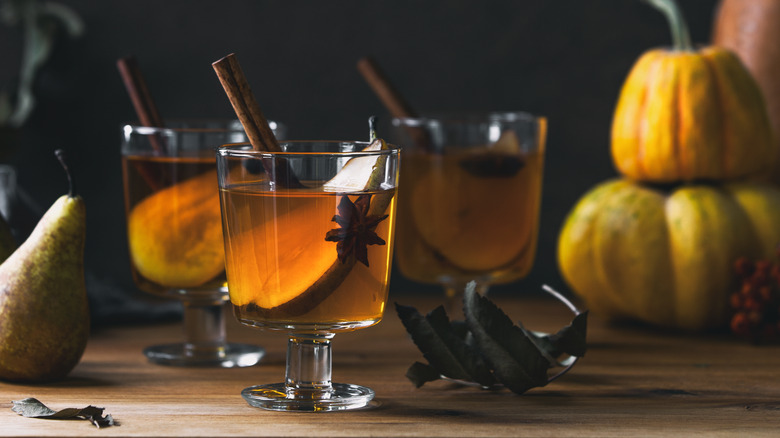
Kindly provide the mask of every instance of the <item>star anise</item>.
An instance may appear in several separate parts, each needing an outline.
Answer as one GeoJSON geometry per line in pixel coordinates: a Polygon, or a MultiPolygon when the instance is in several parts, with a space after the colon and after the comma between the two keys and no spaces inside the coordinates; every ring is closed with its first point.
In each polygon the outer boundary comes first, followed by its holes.
{"type": "Polygon", "coordinates": [[[382,220],[386,219],[388,215],[368,215],[371,195],[360,195],[353,204],[347,195],[343,195],[338,206],[338,214],[331,219],[341,227],[326,232],[325,241],[337,242],[337,252],[339,260],[343,263],[353,254],[357,260],[368,266],[367,245],[386,245],[385,241],[376,234],[375,229],[382,220]]]}

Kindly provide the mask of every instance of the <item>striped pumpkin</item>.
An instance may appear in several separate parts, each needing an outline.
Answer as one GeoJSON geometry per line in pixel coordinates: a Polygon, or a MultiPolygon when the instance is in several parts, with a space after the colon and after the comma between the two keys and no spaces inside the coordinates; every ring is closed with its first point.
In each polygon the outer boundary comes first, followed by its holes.
{"type": "Polygon", "coordinates": [[[670,49],[655,49],[644,53],[634,65],[622,88],[613,117],[611,150],[614,163],[620,173],[633,180],[664,183],[701,180],[731,180],[767,172],[778,154],[778,144],[774,142],[764,98],[757,83],[736,55],[725,48],[710,46],[697,50],[693,48],[680,12],[673,0],[648,0],[666,13],[673,31],[674,46],[670,49]]]}

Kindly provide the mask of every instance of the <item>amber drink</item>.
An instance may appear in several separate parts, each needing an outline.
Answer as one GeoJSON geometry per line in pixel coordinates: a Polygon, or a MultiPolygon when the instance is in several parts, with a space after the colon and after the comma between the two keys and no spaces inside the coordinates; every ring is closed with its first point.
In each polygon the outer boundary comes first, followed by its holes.
{"type": "Polygon", "coordinates": [[[402,136],[405,149],[402,179],[404,183],[399,196],[399,215],[396,260],[402,274],[413,281],[443,285],[449,296],[458,296],[468,281],[476,281],[484,293],[489,285],[511,282],[525,277],[533,265],[536,248],[544,156],[545,120],[522,113],[492,113],[481,114],[393,120],[397,133],[402,136]]]}
{"type": "Polygon", "coordinates": [[[386,301],[391,249],[394,209],[394,189],[356,195],[340,194],[319,189],[297,190],[258,188],[237,186],[221,190],[226,235],[226,261],[230,277],[230,297],[237,319],[247,324],[275,328],[300,327],[340,329],[371,325],[381,319],[386,301]],[[340,211],[363,202],[371,204],[384,203],[385,207],[377,216],[388,216],[374,228],[375,239],[386,245],[366,245],[368,266],[358,261],[334,289],[317,295],[317,291],[306,292],[335,265],[342,263],[338,258],[337,242],[326,240],[327,233],[343,229],[331,219],[344,214],[340,211]]]}
{"type": "Polygon", "coordinates": [[[173,289],[196,288],[219,288],[224,286],[224,258],[215,160],[213,156],[195,157],[168,157],[124,156],[122,160],[126,203],[128,241],[133,275],[137,285],[146,292],[165,295],[173,289]]]}
{"type": "Polygon", "coordinates": [[[363,407],[373,398],[373,390],[358,385],[331,383],[330,339],[339,332],[367,327],[381,321],[386,303],[394,238],[396,181],[399,151],[377,140],[369,144],[356,142],[287,142],[281,144],[282,152],[257,152],[246,146],[235,145],[220,148],[217,159],[229,295],[238,321],[248,326],[289,332],[288,357],[285,383],[252,386],[241,393],[249,405],[274,410],[328,411],[363,407]]]}

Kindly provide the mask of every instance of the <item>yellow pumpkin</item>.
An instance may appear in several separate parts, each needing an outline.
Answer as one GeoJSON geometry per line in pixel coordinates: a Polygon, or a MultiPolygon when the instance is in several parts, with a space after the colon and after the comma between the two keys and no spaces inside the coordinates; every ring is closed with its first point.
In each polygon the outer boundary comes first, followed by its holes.
{"type": "Polygon", "coordinates": [[[734,179],[768,172],[778,153],[778,145],[774,142],[764,98],[756,81],[734,53],[724,48],[712,46],[694,50],[684,22],[674,0],[647,0],[666,13],[672,28],[674,46],[670,49],[654,49],[643,54],[633,67],[622,88],[614,114],[611,135],[612,158],[619,172],[630,179],[652,182],[666,182],[734,179]]]}
{"type": "Polygon", "coordinates": [[[772,257],[780,239],[780,188],[770,184],[744,182],[721,185],[684,185],[667,192],[624,179],[617,179],[600,184],[585,195],[568,215],[559,237],[558,258],[561,273],[571,288],[584,299],[592,311],[610,319],[621,318],[640,320],[659,326],[697,331],[726,324],[729,315],[728,296],[736,288],[733,264],[738,257],[772,257]]]}

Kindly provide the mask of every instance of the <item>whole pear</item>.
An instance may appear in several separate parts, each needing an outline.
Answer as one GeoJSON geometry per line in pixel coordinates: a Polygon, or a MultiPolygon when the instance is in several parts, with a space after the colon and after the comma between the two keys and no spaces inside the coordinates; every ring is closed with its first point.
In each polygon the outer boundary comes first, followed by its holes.
{"type": "MultiPolygon", "coordinates": [[[[85,349],[89,334],[89,310],[86,292],[83,263],[85,234],[85,206],[81,196],[74,196],[72,180],[68,177],[71,182],[69,194],[58,198],[40,220],[28,238],[0,266],[0,379],[10,381],[43,382],[58,380],[66,376],[78,363],[85,349]]],[[[62,153],[58,150],[57,155],[67,172],[62,153]]]]}

